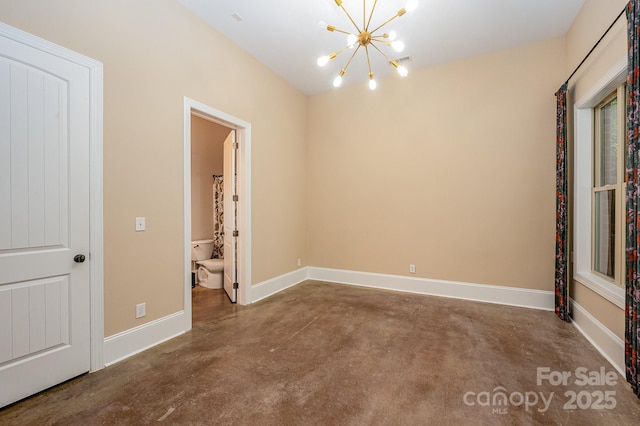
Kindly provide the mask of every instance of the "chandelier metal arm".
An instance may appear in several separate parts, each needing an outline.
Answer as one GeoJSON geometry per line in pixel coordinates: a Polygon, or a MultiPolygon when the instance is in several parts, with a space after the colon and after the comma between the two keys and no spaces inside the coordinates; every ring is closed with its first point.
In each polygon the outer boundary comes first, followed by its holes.
{"type": "Polygon", "coordinates": [[[371,67],[370,59],[368,49],[368,45],[366,45],[365,48],[367,59],[368,66],[370,78],[373,76],[372,70],[371,67]]]}
{"type": "Polygon", "coordinates": [[[342,33],[348,35],[353,34],[350,32],[345,30],[339,29],[333,26],[329,25],[327,26],[327,30],[333,32],[337,32],[342,33]],[[332,29],[329,29],[330,28],[332,29]]]}
{"type": "Polygon", "coordinates": [[[405,68],[401,66],[400,65],[397,60],[392,59],[373,43],[371,43],[372,46],[381,53],[390,64],[399,72],[401,76],[406,76],[406,68],[405,68]]]}
{"type": "MultiPolygon", "coordinates": [[[[365,26],[365,30],[368,30],[370,24],[376,7],[377,5],[377,0],[375,0],[373,6],[368,20],[365,26]]],[[[366,12],[365,13],[366,15],[366,12]]]]}
{"type": "Polygon", "coordinates": [[[361,46],[359,45],[358,45],[344,67],[342,69],[345,73],[351,62],[355,56],[357,52],[361,46]]]}
{"type": "Polygon", "coordinates": [[[330,56],[332,56],[332,60],[334,58],[341,53],[350,48],[350,46],[348,45],[331,54],[330,56]]]}
{"type": "Polygon", "coordinates": [[[342,2],[341,0],[338,4],[337,0],[336,2],[338,5],[343,11],[354,26],[359,34],[361,31],[360,29],[351,16],[344,6],[343,7],[342,2]]]}
{"type": "Polygon", "coordinates": [[[363,0],[363,29],[366,30],[366,0],[363,0]]]}
{"type": "Polygon", "coordinates": [[[391,63],[395,62],[374,43],[370,43],[371,47],[372,46],[386,58],[389,63],[391,63]]]}
{"type": "Polygon", "coordinates": [[[370,33],[374,33],[378,30],[386,25],[395,19],[405,14],[406,12],[407,11],[403,8],[398,11],[397,14],[392,17],[376,28],[374,30],[370,31],[370,33]]]}
{"type": "Polygon", "coordinates": [[[371,38],[371,42],[376,42],[384,44],[388,46],[391,46],[392,43],[384,38],[383,38],[379,36],[377,37],[373,37],[371,38]]]}

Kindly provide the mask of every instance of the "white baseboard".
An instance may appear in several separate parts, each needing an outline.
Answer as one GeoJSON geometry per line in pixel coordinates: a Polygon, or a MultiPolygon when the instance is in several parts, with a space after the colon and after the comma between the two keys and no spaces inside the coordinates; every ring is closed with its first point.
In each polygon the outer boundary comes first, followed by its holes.
{"type": "MultiPolygon", "coordinates": [[[[336,283],[428,295],[551,311],[554,309],[554,292],[547,291],[419,278],[382,274],[314,267],[305,267],[265,281],[252,287],[252,304],[309,279],[336,283]]],[[[104,361],[106,367],[179,335],[184,333],[184,310],[176,313],[108,337],[104,339],[104,361]]],[[[573,324],[587,339],[613,366],[624,377],[625,373],[624,352],[624,342],[572,299],[573,324]]]]}
{"type": "Polygon", "coordinates": [[[285,289],[298,284],[308,279],[308,267],[304,267],[285,274],[262,282],[253,286],[251,290],[251,303],[254,303],[277,293],[285,289]]]}
{"type": "MultiPolygon", "coordinates": [[[[305,267],[254,285],[251,290],[252,304],[309,279],[360,286],[421,294],[529,308],[553,311],[554,292],[498,286],[447,281],[382,274],[313,267],[305,267]]],[[[181,311],[104,339],[104,364],[108,366],[184,333],[184,318],[185,312],[181,311]]]]}
{"type": "Polygon", "coordinates": [[[372,273],[313,267],[308,267],[308,278],[321,281],[369,287],[436,296],[466,300],[553,311],[554,307],[554,292],[501,286],[467,283],[372,273]]]}
{"type": "Polygon", "coordinates": [[[184,327],[185,321],[184,317],[185,311],[178,312],[108,337],[104,339],[104,349],[103,354],[105,366],[111,365],[159,344],[181,334],[185,333],[184,327]]]}
{"type": "Polygon", "coordinates": [[[624,341],[610,330],[571,298],[572,316],[574,325],[585,337],[611,364],[623,377],[626,377],[625,372],[625,362],[624,341]]]}

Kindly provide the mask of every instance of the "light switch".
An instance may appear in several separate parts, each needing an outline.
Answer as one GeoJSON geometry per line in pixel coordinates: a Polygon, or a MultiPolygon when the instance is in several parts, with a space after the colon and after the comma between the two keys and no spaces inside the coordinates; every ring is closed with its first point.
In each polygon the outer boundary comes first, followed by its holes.
{"type": "Polygon", "coordinates": [[[136,232],[141,231],[145,231],[145,217],[136,217],[136,232]]]}

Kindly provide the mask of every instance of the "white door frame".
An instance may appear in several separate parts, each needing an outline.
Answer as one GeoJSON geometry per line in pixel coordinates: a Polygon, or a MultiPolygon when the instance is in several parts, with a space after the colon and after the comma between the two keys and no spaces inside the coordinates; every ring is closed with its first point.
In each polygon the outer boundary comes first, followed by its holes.
{"type": "Polygon", "coordinates": [[[92,372],[104,368],[103,356],[104,334],[104,288],[103,277],[104,265],[103,242],[103,64],[95,60],[11,26],[0,22],[0,35],[20,43],[40,50],[87,68],[89,72],[90,83],[90,132],[89,136],[90,154],[90,249],[89,257],[90,275],[90,366],[92,372]]]}
{"type": "Polygon", "coordinates": [[[191,118],[192,114],[235,130],[238,144],[238,194],[239,198],[238,209],[239,248],[237,261],[238,267],[238,303],[242,305],[251,304],[251,137],[251,124],[221,111],[215,109],[192,99],[184,97],[183,119],[184,127],[184,136],[183,140],[184,148],[184,246],[184,293],[185,331],[192,329],[191,278],[191,118]]]}

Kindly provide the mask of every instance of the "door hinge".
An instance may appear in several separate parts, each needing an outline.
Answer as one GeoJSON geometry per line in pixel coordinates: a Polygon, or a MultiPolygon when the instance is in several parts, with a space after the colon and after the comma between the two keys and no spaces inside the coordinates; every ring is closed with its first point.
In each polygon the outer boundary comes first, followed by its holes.
{"type": "Polygon", "coordinates": [[[239,196],[237,195],[233,195],[232,197],[232,201],[237,202],[239,201],[239,196]]]}
{"type": "Polygon", "coordinates": [[[237,237],[239,236],[239,232],[238,230],[234,230],[232,235],[234,236],[232,237],[237,237]]]}
{"type": "Polygon", "coordinates": [[[233,289],[237,289],[239,288],[239,284],[238,282],[234,282],[233,285],[233,289]]]}
{"type": "Polygon", "coordinates": [[[235,142],[237,143],[233,143],[232,146],[233,149],[239,149],[239,143],[235,142]]]}

